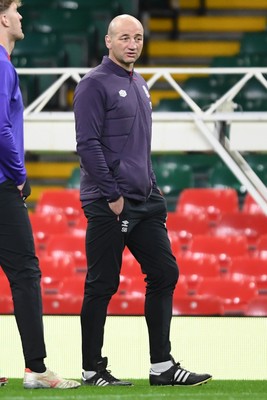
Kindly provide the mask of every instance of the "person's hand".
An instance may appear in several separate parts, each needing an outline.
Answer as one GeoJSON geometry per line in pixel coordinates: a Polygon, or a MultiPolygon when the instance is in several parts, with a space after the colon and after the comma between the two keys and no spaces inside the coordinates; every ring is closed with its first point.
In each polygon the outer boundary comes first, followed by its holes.
{"type": "Polygon", "coordinates": [[[26,181],[23,183],[17,186],[17,188],[21,193],[21,197],[22,195],[23,200],[26,200],[27,197],[30,196],[31,192],[31,188],[28,180],[27,178],[26,181]]]}
{"type": "Polygon", "coordinates": [[[20,191],[22,191],[26,181],[21,184],[17,186],[17,189],[20,191]]]}
{"type": "Polygon", "coordinates": [[[119,199],[114,202],[109,203],[109,206],[113,213],[118,216],[117,220],[118,219],[119,220],[119,216],[122,212],[124,205],[124,198],[121,196],[119,199]]]}

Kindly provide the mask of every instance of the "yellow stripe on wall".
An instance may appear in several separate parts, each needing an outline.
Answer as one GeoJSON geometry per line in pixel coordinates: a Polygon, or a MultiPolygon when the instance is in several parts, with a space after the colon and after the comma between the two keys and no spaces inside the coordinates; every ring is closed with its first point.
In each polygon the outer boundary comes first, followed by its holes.
{"type": "MultiPolygon", "coordinates": [[[[260,31],[265,29],[266,25],[266,17],[251,17],[217,16],[205,16],[201,17],[193,16],[182,16],[177,19],[177,24],[179,31],[184,32],[207,32],[211,31],[218,32],[232,32],[255,31],[260,31]]],[[[164,32],[165,31],[170,31],[173,29],[173,25],[171,19],[151,18],[149,25],[149,29],[152,31],[164,32]]]]}
{"type": "MultiPolygon", "coordinates": [[[[267,7],[266,0],[211,0],[206,0],[206,7],[212,9],[221,9],[219,8],[228,9],[267,9],[267,7]]],[[[183,8],[198,8],[200,5],[200,0],[180,0],[180,7],[183,8]]]]}
{"type": "Polygon", "coordinates": [[[238,53],[240,49],[240,43],[235,41],[234,42],[222,41],[221,42],[215,41],[196,42],[190,41],[179,41],[175,42],[171,41],[154,41],[148,44],[148,52],[150,57],[186,57],[190,56],[194,57],[202,57],[229,56],[234,55],[238,53]]]}
{"type": "Polygon", "coordinates": [[[73,162],[26,162],[26,166],[27,174],[30,178],[68,178],[71,174],[71,173],[74,168],[79,166],[79,163],[73,162]]]}
{"type": "Polygon", "coordinates": [[[28,201],[31,202],[37,202],[40,198],[41,194],[46,190],[52,190],[63,189],[64,187],[65,186],[53,185],[54,186],[46,185],[31,185],[31,194],[28,198],[28,201]]]}

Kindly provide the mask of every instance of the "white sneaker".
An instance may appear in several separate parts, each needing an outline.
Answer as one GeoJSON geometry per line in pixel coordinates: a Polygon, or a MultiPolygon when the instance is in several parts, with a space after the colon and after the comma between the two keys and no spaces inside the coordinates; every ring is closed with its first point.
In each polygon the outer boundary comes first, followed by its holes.
{"type": "Polygon", "coordinates": [[[0,377],[0,387],[6,385],[8,383],[8,379],[4,377],[0,377]]]}
{"type": "Polygon", "coordinates": [[[80,383],[76,381],[72,380],[67,380],[60,377],[55,373],[48,369],[43,373],[38,373],[34,372],[27,368],[26,367],[24,376],[23,385],[25,389],[51,388],[58,389],[71,389],[79,387],[80,383]]]}

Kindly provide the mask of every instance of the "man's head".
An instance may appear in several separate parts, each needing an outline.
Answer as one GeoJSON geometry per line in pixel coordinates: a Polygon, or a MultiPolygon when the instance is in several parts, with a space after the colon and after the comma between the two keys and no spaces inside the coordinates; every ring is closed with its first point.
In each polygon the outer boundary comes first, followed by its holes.
{"type": "Polygon", "coordinates": [[[140,56],[143,47],[144,31],[143,27],[140,21],[134,17],[126,14],[120,15],[114,18],[109,25],[107,34],[105,38],[107,48],[109,49],[109,58],[114,62],[124,68],[128,70],[132,69],[133,65],[140,56]]]}
{"type": "Polygon", "coordinates": [[[12,3],[15,3],[19,8],[21,5],[21,1],[19,0],[0,0],[0,13],[2,13],[8,10],[12,3]]]}
{"type": "Polygon", "coordinates": [[[22,17],[18,12],[18,8],[21,4],[21,0],[0,0],[0,42],[10,53],[13,48],[16,41],[24,38],[24,35],[22,31],[21,21],[22,17]]]}

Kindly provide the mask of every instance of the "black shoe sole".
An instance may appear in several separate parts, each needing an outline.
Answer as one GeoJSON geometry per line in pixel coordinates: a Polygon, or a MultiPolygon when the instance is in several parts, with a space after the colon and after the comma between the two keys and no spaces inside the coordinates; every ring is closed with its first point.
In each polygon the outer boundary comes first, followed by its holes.
{"type": "Polygon", "coordinates": [[[85,381],[82,380],[81,383],[81,385],[88,386],[98,386],[100,387],[113,386],[128,387],[135,386],[131,383],[120,383],[116,382],[112,383],[109,383],[105,385],[97,385],[94,383],[92,383],[85,381]]]}
{"type": "Polygon", "coordinates": [[[203,381],[192,384],[187,384],[173,383],[175,384],[169,383],[158,383],[160,384],[154,383],[150,383],[150,386],[176,386],[187,387],[200,386],[204,384],[205,384],[211,380],[212,380],[212,377],[203,380],[203,381]]]}

